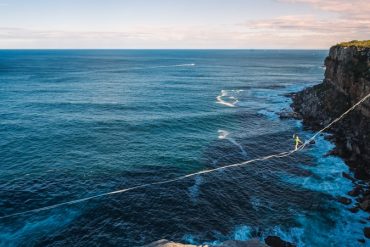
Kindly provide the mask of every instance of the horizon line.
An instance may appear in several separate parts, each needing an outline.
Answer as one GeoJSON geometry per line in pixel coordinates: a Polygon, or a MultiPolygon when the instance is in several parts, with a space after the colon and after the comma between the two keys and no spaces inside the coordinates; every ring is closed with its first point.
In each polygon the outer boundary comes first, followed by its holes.
{"type": "Polygon", "coordinates": [[[0,48],[1,51],[12,50],[328,50],[331,48],[329,47],[327,48],[0,48]]]}

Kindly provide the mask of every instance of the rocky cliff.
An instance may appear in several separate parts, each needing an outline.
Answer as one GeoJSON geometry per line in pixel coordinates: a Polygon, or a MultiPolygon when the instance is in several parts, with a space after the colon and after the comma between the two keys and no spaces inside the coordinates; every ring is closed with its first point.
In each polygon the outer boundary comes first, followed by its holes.
{"type": "MultiPolygon", "coordinates": [[[[304,124],[314,129],[320,129],[337,117],[366,95],[370,93],[370,45],[370,41],[364,41],[361,45],[357,45],[356,42],[341,44],[331,47],[329,54],[325,61],[326,70],[324,82],[320,84],[293,95],[293,107],[303,120],[304,124]]],[[[353,170],[356,177],[360,179],[370,179],[370,100],[367,100],[343,119],[332,127],[329,132],[333,133],[333,140],[337,145],[334,153],[344,158],[353,170]]]]}

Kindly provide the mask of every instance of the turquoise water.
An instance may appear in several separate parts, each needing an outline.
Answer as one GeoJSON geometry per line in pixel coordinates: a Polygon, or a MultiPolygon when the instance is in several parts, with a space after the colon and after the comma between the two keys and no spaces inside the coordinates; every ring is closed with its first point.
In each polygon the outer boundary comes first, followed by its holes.
{"type": "MultiPolygon", "coordinates": [[[[307,139],[312,133],[303,130],[300,122],[293,120],[280,120],[277,113],[288,108],[291,100],[283,95],[320,82],[324,72],[322,65],[327,51],[230,50],[226,51],[200,50],[4,50],[0,52],[0,215],[2,216],[73,200],[146,183],[160,181],[198,171],[236,163],[292,148],[291,135],[296,132],[307,139]]],[[[363,235],[358,220],[366,216],[360,214],[354,215],[336,202],[334,196],[342,194],[351,189],[351,183],[341,177],[341,172],[349,170],[338,157],[323,157],[333,146],[321,137],[315,146],[291,157],[254,163],[241,167],[222,170],[169,184],[153,186],[41,212],[21,215],[0,220],[0,245],[5,246],[139,246],[162,238],[189,243],[217,243],[231,239],[243,240],[275,234],[304,246],[352,246],[363,235]]]]}

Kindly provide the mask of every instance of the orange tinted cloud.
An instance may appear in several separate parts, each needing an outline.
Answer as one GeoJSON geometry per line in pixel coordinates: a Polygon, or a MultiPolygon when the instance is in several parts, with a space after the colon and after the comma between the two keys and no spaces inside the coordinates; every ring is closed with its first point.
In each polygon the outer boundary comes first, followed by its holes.
{"type": "Polygon", "coordinates": [[[369,18],[370,6],[370,0],[279,0],[280,2],[291,3],[301,3],[310,5],[318,9],[330,12],[340,13],[341,15],[354,18],[369,18]]]}

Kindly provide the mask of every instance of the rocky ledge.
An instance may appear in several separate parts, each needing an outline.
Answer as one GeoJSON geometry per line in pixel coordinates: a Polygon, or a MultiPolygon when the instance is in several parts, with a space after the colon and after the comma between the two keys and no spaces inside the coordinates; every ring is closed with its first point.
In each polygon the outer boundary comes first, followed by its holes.
{"type": "MultiPolygon", "coordinates": [[[[297,117],[302,119],[305,126],[314,130],[318,130],[324,127],[368,94],[370,93],[370,41],[353,42],[339,44],[330,48],[329,54],[325,61],[326,68],[324,81],[322,83],[292,95],[293,102],[292,106],[297,117]]],[[[370,192],[369,188],[370,176],[370,98],[362,104],[344,118],[335,124],[327,131],[333,135],[327,137],[336,144],[336,148],[329,155],[337,155],[343,158],[350,167],[353,172],[355,179],[348,174],[343,174],[343,176],[351,180],[354,184],[354,189],[348,193],[348,197],[353,197],[357,202],[357,207],[349,209],[354,213],[361,209],[370,212],[370,192]]],[[[344,204],[348,204],[352,199],[342,197],[337,200],[344,204]]],[[[368,234],[364,235],[370,239],[370,228],[368,234]]]]}
{"type": "MultiPolygon", "coordinates": [[[[287,242],[276,236],[269,236],[265,239],[265,243],[260,242],[258,239],[253,239],[245,241],[241,241],[233,240],[227,241],[217,246],[218,247],[295,247],[295,245],[291,243],[287,242]]],[[[148,245],[144,246],[145,247],[217,247],[212,245],[204,245],[198,246],[178,243],[172,242],[164,239],[152,243],[148,245]]]]}

